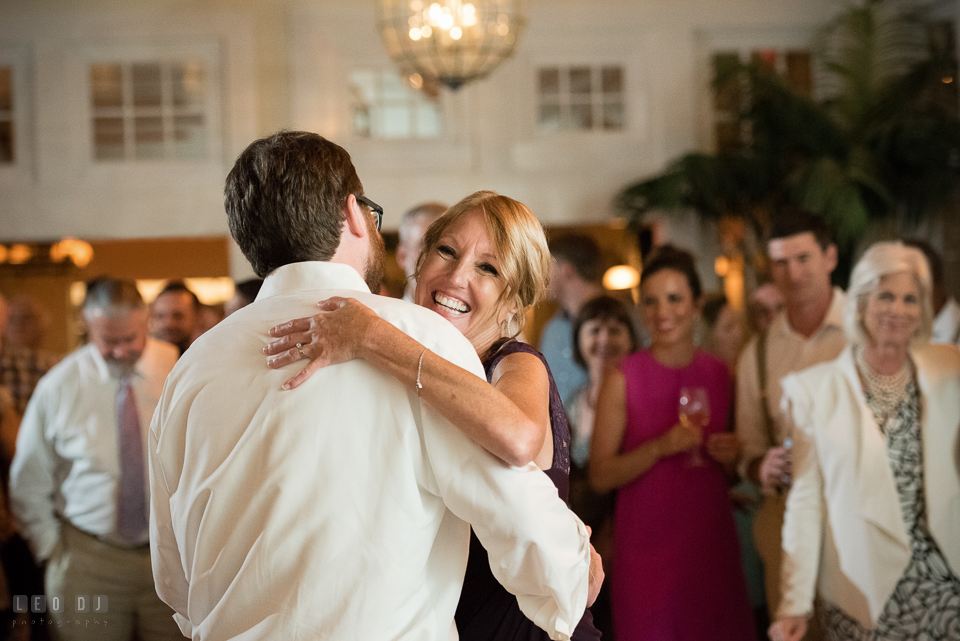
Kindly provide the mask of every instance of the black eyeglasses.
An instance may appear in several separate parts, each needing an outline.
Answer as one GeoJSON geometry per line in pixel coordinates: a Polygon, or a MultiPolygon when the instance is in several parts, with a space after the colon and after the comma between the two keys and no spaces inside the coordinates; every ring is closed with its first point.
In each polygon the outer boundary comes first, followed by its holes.
{"type": "Polygon", "coordinates": [[[381,229],[383,214],[383,208],[364,196],[356,196],[356,200],[369,208],[376,216],[376,228],[379,233],[381,229]]]}

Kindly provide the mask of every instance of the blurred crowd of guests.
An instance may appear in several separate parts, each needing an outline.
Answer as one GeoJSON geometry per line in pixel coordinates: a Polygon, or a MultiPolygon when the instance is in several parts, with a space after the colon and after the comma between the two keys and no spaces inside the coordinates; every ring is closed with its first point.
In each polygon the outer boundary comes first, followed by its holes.
{"type": "MultiPolygon", "coordinates": [[[[960,378],[960,304],[945,291],[942,260],[928,243],[877,243],[857,263],[847,292],[831,284],[838,252],[822,219],[794,209],[779,216],[766,242],[771,278],[753,291],[742,312],[720,294],[704,292],[693,255],[675,246],[656,247],[644,263],[637,301],[605,290],[600,282],[608,259],[588,235],[555,237],[548,246],[554,259],[549,294],[558,311],[543,327],[539,343],[562,397],[571,429],[570,505],[593,531],[593,543],[604,560],[607,581],[593,609],[595,623],[607,639],[667,640],[932,639],[960,639],[960,378]]],[[[49,321],[36,301],[20,296],[0,302],[0,458],[3,475],[0,527],[5,574],[0,577],[0,606],[9,605],[12,594],[43,594],[43,566],[51,582],[51,559],[65,555],[37,523],[47,519],[76,538],[72,555],[129,577],[130,602],[130,627],[142,639],[180,637],[168,610],[154,595],[141,513],[128,538],[116,538],[114,497],[98,492],[98,481],[81,470],[58,467],[44,441],[45,418],[66,393],[77,395],[70,411],[122,415],[125,399],[97,387],[97,355],[70,354],[29,399],[59,358],[40,349],[49,321]]],[[[128,386],[138,400],[133,425],[148,423],[159,392],[150,388],[205,330],[256,298],[262,280],[238,282],[235,295],[220,308],[203,305],[183,282],[169,282],[145,313],[103,318],[94,299],[83,306],[92,345],[143,370],[128,386]],[[171,356],[155,345],[161,342],[177,347],[171,356]]],[[[396,257],[410,281],[404,297],[410,297],[422,233],[447,207],[426,202],[404,214],[396,257]]],[[[7,625],[23,616],[3,607],[9,638],[46,638],[46,627],[7,625]]],[[[116,301],[140,296],[109,281],[93,281],[87,289],[116,301]]],[[[105,446],[75,438],[96,460],[105,446]]],[[[124,476],[124,466],[112,463],[94,472],[124,476]]],[[[128,447],[120,434],[108,447],[128,447]]]]}

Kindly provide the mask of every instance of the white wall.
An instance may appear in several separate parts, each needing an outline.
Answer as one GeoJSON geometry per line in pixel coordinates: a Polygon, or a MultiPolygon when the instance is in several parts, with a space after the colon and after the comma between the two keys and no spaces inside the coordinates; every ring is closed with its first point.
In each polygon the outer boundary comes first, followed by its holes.
{"type": "Polygon", "coordinates": [[[373,0],[246,0],[114,1],[0,0],[0,55],[16,61],[23,98],[16,117],[24,123],[21,161],[12,168],[0,168],[0,240],[43,240],[70,234],[94,239],[227,234],[222,205],[222,181],[235,156],[251,140],[285,126],[317,131],[344,145],[353,156],[368,194],[387,209],[386,228],[396,227],[401,210],[426,198],[452,202],[477,189],[496,189],[528,203],[547,225],[606,220],[611,214],[611,198],[626,183],[661,169],[668,160],[704,144],[704,113],[710,48],[731,40],[767,45],[810,33],[839,7],[833,0],[534,0],[527,3],[528,26],[515,56],[491,76],[444,98],[450,115],[448,135],[438,141],[386,142],[355,139],[350,135],[346,76],[354,67],[390,65],[375,30],[373,0]],[[216,61],[215,154],[204,162],[134,162],[115,166],[92,162],[86,64],[104,51],[191,46],[205,51],[216,61]],[[628,129],[620,133],[541,135],[536,130],[535,82],[537,65],[582,62],[622,63],[626,73],[628,129]]]}

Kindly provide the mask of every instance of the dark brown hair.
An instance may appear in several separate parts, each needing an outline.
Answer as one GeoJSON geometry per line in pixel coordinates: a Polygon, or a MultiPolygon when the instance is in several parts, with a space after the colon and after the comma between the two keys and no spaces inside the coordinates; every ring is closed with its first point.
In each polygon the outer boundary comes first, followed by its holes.
{"type": "Polygon", "coordinates": [[[225,181],[225,206],[232,235],[258,275],[264,277],[279,266],[296,262],[329,260],[338,248],[345,216],[345,204],[349,195],[362,196],[363,188],[349,155],[343,148],[314,133],[294,131],[281,131],[269,137],[255,141],[241,153],[225,181]]]}

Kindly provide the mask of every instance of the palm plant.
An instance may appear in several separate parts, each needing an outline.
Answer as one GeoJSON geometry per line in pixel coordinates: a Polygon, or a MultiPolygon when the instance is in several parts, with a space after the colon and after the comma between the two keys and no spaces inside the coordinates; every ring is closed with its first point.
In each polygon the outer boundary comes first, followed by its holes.
{"type": "Polygon", "coordinates": [[[716,154],[692,153],[675,160],[662,174],[631,184],[618,195],[617,204],[637,226],[647,211],[691,208],[707,219],[741,219],[747,232],[747,255],[752,256],[750,239],[762,237],[773,216],[790,203],[821,214],[833,227],[842,253],[850,254],[855,242],[873,221],[891,219],[914,223],[949,207],[960,189],[960,123],[957,116],[957,96],[951,83],[956,65],[950,45],[929,46],[924,16],[905,10],[890,0],[874,0],[849,6],[822,30],[814,46],[818,71],[816,79],[820,100],[801,95],[759,59],[746,64],[722,57],[714,69],[714,93],[742,90],[748,95],[737,115],[741,129],[748,133],[735,145],[716,154]]]}

